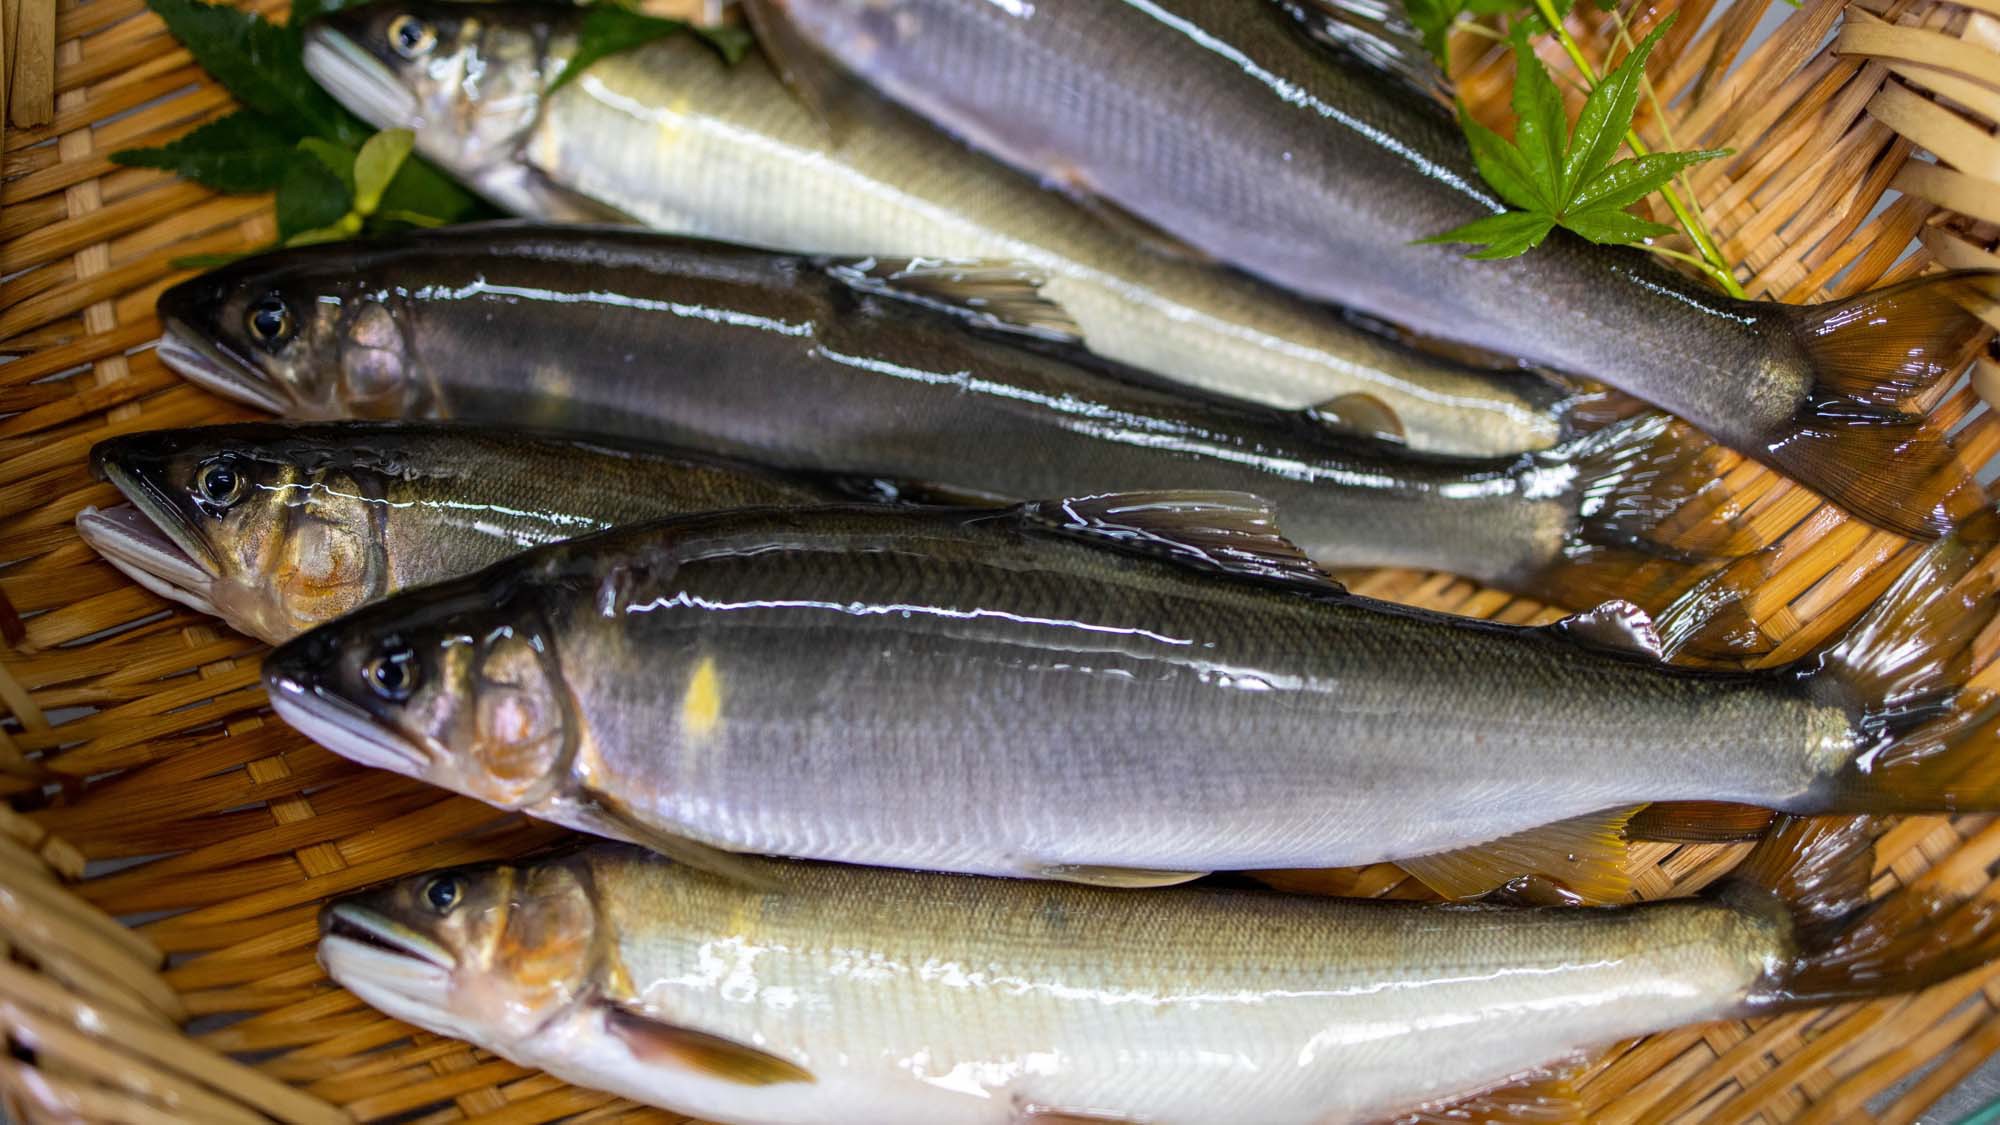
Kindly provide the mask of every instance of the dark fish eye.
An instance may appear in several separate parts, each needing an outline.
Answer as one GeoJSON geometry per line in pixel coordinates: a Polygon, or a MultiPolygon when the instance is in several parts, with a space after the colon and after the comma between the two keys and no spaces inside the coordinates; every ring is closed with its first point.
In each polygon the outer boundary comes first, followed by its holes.
{"type": "Polygon", "coordinates": [[[461,896],[460,883],[454,875],[442,875],[433,879],[423,888],[422,897],[429,906],[440,914],[448,913],[457,903],[461,896]]]}
{"type": "Polygon", "coordinates": [[[246,479],[229,460],[219,460],[203,465],[197,473],[196,486],[201,501],[212,508],[225,509],[239,500],[246,488],[246,479]]]}
{"type": "Polygon", "coordinates": [[[363,672],[369,687],[379,697],[392,702],[401,702],[408,699],[420,681],[421,674],[414,649],[398,641],[392,641],[364,667],[363,672]]]}
{"type": "Polygon", "coordinates": [[[393,49],[404,58],[413,60],[429,53],[436,45],[436,32],[428,22],[412,15],[397,16],[389,25],[388,36],[393,49]]]}
{"type": "Polygon", "coordinates": [[[274,294],[267,294],[249,306],[246,316],[248,330],[255,339],[267,345],[277,345],[290,337],[293,329],[293,321],[288,307],[282,298],[274,294]]]}

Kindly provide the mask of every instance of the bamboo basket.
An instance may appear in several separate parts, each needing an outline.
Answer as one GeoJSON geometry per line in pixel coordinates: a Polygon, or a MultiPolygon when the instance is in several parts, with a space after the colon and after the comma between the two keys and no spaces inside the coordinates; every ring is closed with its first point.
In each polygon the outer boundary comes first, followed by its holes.
{"type": "MultiPolygon", "coordinates": [[[[54,123],[5,135],[0,194],[0,796],[0,1018],[13,1050],[0,1056],[0,1096],[15,1120],[509,1122],[674,1120],[384,1019],[326,980],[314,961],[315,909],[324,898],[426,868],[522,853],[558,833],[336,758],[271,718],[256,682],[261,645],[148,594],[93,557],[71,530],[77,510],[117,499],[85,469],[89,444],[117,432],[241,418],[244,412],[174,378],[152,353],[154,296],[176,279],[172,257],[259,247],[275,236],[267,197],[219,197],[159,173],[111,166],[109,152],[164,141],[228,109],[227,99],[137,0],[61,0],[54,123]]],[[[1773,0],[1739,0],[1711,21],[1715,0],[1686,0],[1651,69],[1665,109],[1641,118],[1650,141],[1737,151],[1692,173],[1709,221],[1751,293],[1794,302],[1834,297],[1945,265],[2000,267],[2000,0],[1808,0],[1752,52],[1744,49],[1773,0]]],[[[1594,1121],[1911,1121],[2000,1047],[2000,964],[1914,996],[1679,1030],[1618,1046],[1592,1065],[1581,1088],[1594,1121]]],[[[1746,511],[1785,525],[1752,613],[1787,660],[1826,639],[1895,577],[1913,549],[1809,499],[1760,467],[1729,454],[1718,465],[1746,511]]],[[[2000,823],[1969,817],[1907,819],[1880,840],[1877,891],[1920,877],[1979,887],[2000,857],[2000,823]]],[[[1359,592],[1522,623],[1554,616],[1549,609],[1438,575],[1386,570],[1357,577],[1359,592]]],[[[1742,847],[1640,845],[1633,860],[1640,895],[1689,892],[1737,862],[1742,847]]],[[[1987,357],[1934,407],[1980,463],[2000,452],[2000,429],[1977,393],[2000,393],[2000,366],[1987,357]]],[[[1477,113],[1501,117],[1511,61],[1491,49],[1458,59],[1459,87],[1477,113]]],[[[1421,895],[1394,867],[1314,875],[1311,886],[1351,894],[1421,895]]],[[[1571,17],[1587,53],[1602,61],[1619,32],[1599,13],[1571,17]]],[[[1641,33],[1674,5],[1632,12],[1641,33]]]]}

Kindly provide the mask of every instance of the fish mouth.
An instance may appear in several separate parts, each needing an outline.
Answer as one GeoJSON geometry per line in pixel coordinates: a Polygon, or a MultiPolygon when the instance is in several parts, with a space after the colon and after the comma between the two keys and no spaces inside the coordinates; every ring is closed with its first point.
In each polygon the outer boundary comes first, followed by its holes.
{"type": "Polygon", "coordinates": [[[140,585],[161,596],[210,615],[220,616],[214,597],[214,588],[219,574],[205,545],[179,526],[178,514],[174,513],[164,522],[148,512],[118,471],[107,467],[107,473],[132,502],[107,509],[88,507],[79,512],[75,522],[80,537],[103,558],[140,585]]]}
{"type": "Polygon", "coordinates": [[[322,911],[318,960],[329,976],[374,1008],[441,1034],[467,1037],[449,1008],[456,959],[449,950],[382,915],[350,903],[336,903],[322,911]]]}
{"type": "Polygon", "coordinates": [[[282,649],[267,659],[264,671],[267,692],[276,713],[286,723],[320,745],[356,763],[424,780],[429,759],[420,749],[347,702],[310,686],[303,677],[284,670],[282,662],[287,650],[282,649]]]}
{"type": "Polygon", "coordinates": [[[379,913],[353,903],[336,903],[329,906],[321,915],[321,942],[339,941],[384,955],[412,959],[434,967],[449,970],[456,968],[456,959],[449,949],[379,913]]]}
{"type": "Polygon", "coordinates": [[[415,127],[420,124],[417,97],[399,81],[394,71],[355,40],[335,29],[322,26],[307,30],[303,51],[303,65],[310,76],[348,109],[377,129],[415,127]]]}
{"type": "Polygon", "coordinates": [[[210,391],[278,415],[287,414],[287,401],[261,374],[234,360],[177,319],[167,319],[155,353],[169,369],[210,391]]]}

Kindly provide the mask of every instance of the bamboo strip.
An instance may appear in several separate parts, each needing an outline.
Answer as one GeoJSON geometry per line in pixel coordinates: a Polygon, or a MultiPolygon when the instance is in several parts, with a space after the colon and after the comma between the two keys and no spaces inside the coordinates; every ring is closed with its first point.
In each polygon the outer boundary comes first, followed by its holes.
{"type": "Polygon", "coordinates": [[[15,126],[30,127],[48,123],[53,117],[55,85],[55,0],[15,0],[14,33],[7,38],[12,45],[12,64],[10,76],[9,118],[15,126]]]}

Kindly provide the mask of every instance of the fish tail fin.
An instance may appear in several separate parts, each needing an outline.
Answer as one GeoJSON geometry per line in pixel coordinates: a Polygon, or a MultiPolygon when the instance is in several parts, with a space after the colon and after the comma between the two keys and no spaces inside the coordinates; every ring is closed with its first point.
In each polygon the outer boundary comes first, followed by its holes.
{"type": "Polygon", "coordinates": [[[1755,1014],[1920,990],[2000,956],[2000,904],[1982,893],[1985,879],[1968,880],[1947,861],[1876,902],[1870,902],[1875,824],[1866,817],[1780,818],[1742,864],[1711,891],[1712,895],[1744,912],[1774,918],[1788,936],[1788,953],[1774,961],[1749,992],[1745,1014],[1755,1014]]]}
{"type": "Polygon", "coordinates": [[[1746,502],[1723,476],[1733,455],[1682,421],[1654,410],[1606,424],[1538,457],[1527,471],[1551,479],[1567,476],[1577,515],[1555,561],[1527,579],[1523,592],[1560,604],[1593,605],[1612,599],[1630,600],[1651,612],[1659,612],[1723,562],[1761,549],[1787,528],[1750,513],[1746,502]]]}
{"type": "Polygon", "coordinates": [[[1870,523],[1913,537],[1937,538],[1985,503],[1984,492],[1944,431],[1924,415],[1917,400],[1960,371],[1989,335],[1982,313],[2000,307],[2000,273],[1962,272],[1924,277],[1864,293],[1851,299],[1785,310],[1811,381],[1804,400],[1781,433],[1770,435],[1767,455],[1776,467],[1870,523]]]}
{"type": "Polygon", "coordinates": [[[1878,812],[2000,810],[2000,696],[1966,686],[1974,671],[1975,642],[2000,610],[1993,571],[1964,539],[1953,535],[1928,546],[1883,595],[1837,642],[1802,664],[1816,693],[1847,705],[1858,740],[1857,751],[1833,778],[1823,807],[1878,812]]]}

